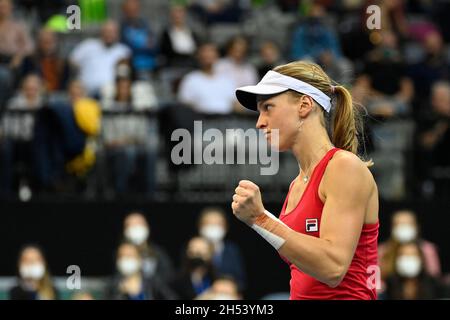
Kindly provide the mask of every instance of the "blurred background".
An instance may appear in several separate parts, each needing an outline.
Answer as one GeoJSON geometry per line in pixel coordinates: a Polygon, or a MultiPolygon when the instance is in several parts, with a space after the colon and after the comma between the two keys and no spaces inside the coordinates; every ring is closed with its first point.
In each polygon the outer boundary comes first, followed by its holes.
{"type": "Polygon", "coordinates": [[[305,58],[317,62],[334,80],[350,89],[356,102],[366,107],[363,156],[376,162],[372,170],[380,191],[380,235],[379,258],[382,282],[378,299],[445,299],[450,297],[450,21],[450,2],[445,0],[182,0],[178,1],[160,0],[0,0],[0,255],[0,299],[287,299],[289,288],[289,268],[266,242],[231,215],[230,201],[239,179],[250,179],[260,186],[267,210],[279,213],[291,181],[298,175],[298,166],[292,154],[280,154],[280,172],[275,176],[260,176],[260,165],[175,165],[171,160],[171,133],[179,127],[192,132],[194,120],[203,120],[203,129],[246,129],[255,127],[257,115],[243,110],[234,98],[235,87],[254,84],[273,66],[305,58]],[[67,267],[77,265],[81,273],[81,290],[70,290],[67,267]],[[380,7],[381,29],[368,30],[369,5],[380,7]],[[67,20],[77,21],[66,9],[73,4],[80,8],[81,28],[68,28],[67,20]]]}

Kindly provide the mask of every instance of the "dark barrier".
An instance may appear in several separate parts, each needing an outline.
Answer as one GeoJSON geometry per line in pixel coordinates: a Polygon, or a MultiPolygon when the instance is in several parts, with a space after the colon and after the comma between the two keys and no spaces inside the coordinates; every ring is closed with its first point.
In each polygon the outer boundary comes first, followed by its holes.
{"type": "MultiPolygon", "coordinates": [[[[43,203],[31,202],[26,204],[16,203],[1,203],[0,210],[2,216],[0,227],[1,243],[0,276],[10,276],[15,274],[17,254],[21,246],[30,242],[37,242],[44,248],[53,274],[61,276],[65,275],[68,265],[79,265],[83,276],[103,276],[111,274],[114,268],[114,251],[120,239],[121,225],[124,215],[132,209],[143,210],[149,219],[152,229],[151,237],[159,244],[165,247],[177,266],[184,243],[196,233],[196,217],[204,205],[187,203],[149,203],[103,202],[43,203]]],[[[287,266],[273,249],[253,231],[235,219],[232,215],[228,203],[220,203],[229,212],[230,229],[229,238],[239,244],[243,252],[248,278],[248,289],[245,297],[256,299],[269,293],[289,290],[289,272],[287,266]]],[[[449,239],[450,211],[450,203],[418,202],[414,203],[381,203],[380,216],[381,227],[380,240],[385,239],[389,231],[389,217],[394,210],[404,208],[413,208],[417,212],[422,228],[422,233],[425,238],[436,243],[439,248],[443,271],[448,273],[450,269],[450,243],[449,239]]],[[[266,208],[274,213],[279,212],[282,203],[265,203],[266,208]]]]}

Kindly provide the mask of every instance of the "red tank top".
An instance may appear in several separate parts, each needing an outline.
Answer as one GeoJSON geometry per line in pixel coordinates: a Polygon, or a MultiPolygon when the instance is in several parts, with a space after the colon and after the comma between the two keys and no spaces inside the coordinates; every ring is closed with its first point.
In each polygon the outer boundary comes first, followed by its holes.
{"type": "MultiPolygon", "coordinates": [[[[321,300],[338,299],[376,299],[376,289],[369,288],[368,283],[369,277],[373,274],[373,270],[368,268],[377,264],[377,246],[379,223],[372,224],[364,224],[361,233],[359,240],[353,259],[343,280],[337,287],[332,288],[299,270],[296,266],[282,257],[289,265],[291,271],[290,290],[290,300],[307,299],[317,299],[321,300]]],[[[320,237],[320,225],[323,207],[324,205],[319,196],[318,192],[318,188],[328,163],[335,153],[341,149],[334,148],[327,152],[321,161],[316,165],[310,178],[310,182],[306,187],[299,202],[293,210],[286,215],[285,211],[292,185],[292,183],[285,201],[279,219],[292,229],[298,232],[315,237],[320,237]]]]}

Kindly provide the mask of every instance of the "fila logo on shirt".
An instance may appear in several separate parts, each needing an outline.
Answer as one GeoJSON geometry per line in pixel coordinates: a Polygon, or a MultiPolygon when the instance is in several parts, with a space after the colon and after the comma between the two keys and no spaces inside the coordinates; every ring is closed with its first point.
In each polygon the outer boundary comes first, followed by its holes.
{"type": "Polygon", "coordinates": [[[318,219],[306,219],[306,232],[317,232],[318,230],[318,219]]]}

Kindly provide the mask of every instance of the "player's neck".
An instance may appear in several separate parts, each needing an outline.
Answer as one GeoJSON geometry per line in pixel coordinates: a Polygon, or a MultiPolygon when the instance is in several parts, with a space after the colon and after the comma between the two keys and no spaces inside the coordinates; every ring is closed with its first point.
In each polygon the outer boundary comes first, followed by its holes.
{"type": "Polygon", "coordinates": [[[309,130],[309,128],[301,131],[298,141],[292,149],[293,153],[296,158],[299,165],[299,171],[304,170],[309,171],[306,173],[311,174],[310,172],[313,168],[324,156],[333,146],[324,127],[322,127],[315,130],[309,130]]]}

